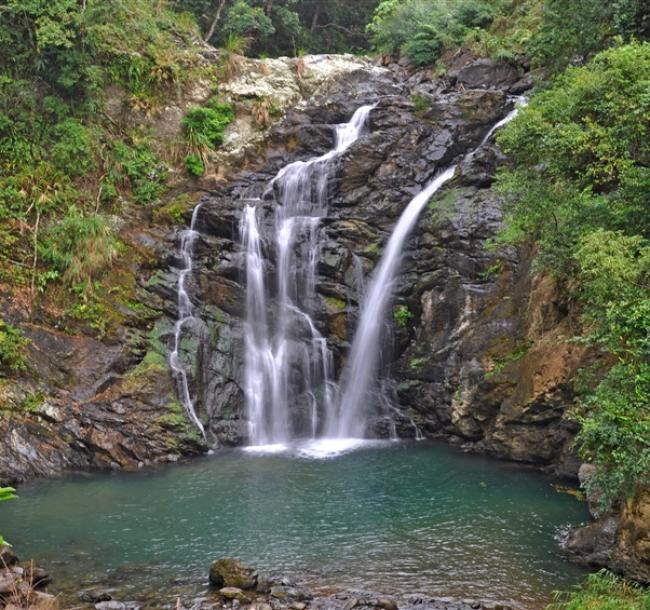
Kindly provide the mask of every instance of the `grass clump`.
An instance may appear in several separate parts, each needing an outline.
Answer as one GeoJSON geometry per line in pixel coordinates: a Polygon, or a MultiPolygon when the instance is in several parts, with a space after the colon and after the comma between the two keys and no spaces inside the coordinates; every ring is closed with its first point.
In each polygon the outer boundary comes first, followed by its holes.
{"type": "Polygon", "coordinates": [[[573,591],[566,593],[556,593],[554,602],[548,606],[546,610],[648,610],[650,606],[650,591],[638,585],[624,580],[605,570],[602,570],[588,576],[586,580],[573,591]]]}

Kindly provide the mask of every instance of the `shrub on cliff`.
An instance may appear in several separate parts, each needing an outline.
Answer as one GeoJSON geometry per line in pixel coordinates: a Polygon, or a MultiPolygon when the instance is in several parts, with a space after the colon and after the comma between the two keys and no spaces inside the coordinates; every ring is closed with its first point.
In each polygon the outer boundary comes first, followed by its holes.
{"type": "Polygon", "coordinates": [[[205,149],[217,149],[223,142],[225,129],[234,119],[234,111],[230,104],[213,99],[204,106],[191,108],[183,119],[183,125],[188,143],[192,149],[200,150],[205,149]]]}
{"type": "Polygon", "coordinates": [[[8,369],[12,371],[20,371],[24,369],[26,365],[25,358],[25,349],[28,345],[28,341],[19,329],[7,323],[0,318],[0,369],[8,369]]]}
{"type": "Polygon", "coordinates": [[[650,43],[613,48],[598,55],[585,67],[569,69],[547,90],[534,97],[529,106],[500,134],[498,141],[513,163],[499,175],[498,185],[505,198],[508,220],[505,237],[513,241],[534,239],[539,251],[538,265],[559,276],[582,304],[586,339],[600,347],[608,356],[609,370],[582,399],[578,415],[583,427],[578,439],[583,457],[596,463],[599,472],[590,483],[600,493],[605,505],[649,482],[650,464],[650,261],[650,168],[647,161],[650,157],[650,43]]]}

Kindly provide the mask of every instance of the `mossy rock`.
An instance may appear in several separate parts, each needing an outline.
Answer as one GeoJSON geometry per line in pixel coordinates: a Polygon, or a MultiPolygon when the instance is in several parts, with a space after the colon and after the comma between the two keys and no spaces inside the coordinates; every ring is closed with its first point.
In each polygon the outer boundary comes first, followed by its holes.
{"type": "Polygon", "coordinates": [[[239,560],[232,558],[223,558],[214,562],[210,568],[209,579],[211,585],[220,589],[225,588],[235,588],[243,590],[247,590],[254,589],[257,584],[257,580],[252,569],[242,565],[239,560]]]}

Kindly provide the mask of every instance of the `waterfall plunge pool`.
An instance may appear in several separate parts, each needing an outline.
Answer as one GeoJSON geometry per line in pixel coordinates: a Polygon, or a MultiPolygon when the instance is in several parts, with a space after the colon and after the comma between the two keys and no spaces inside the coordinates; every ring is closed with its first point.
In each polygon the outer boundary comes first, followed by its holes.
{"type": "Polygon", "coordinates": [[[153,590],[155,602],[145,608],[175,607],[176,595],[199,595],[206,590],[208,566],[215,559],[231,555],[258,569],[291,577],[310,585],[323,585],[393,594],[409,593],[515,601],[528,608],[539,608],[549,601],[553,590],[571,587],[585,572],[563,559],[556,544],[563,531],[588,519],[586,506],[571,495],[557,492],[547,477],[521,467],[480,456],[462,454],[444,444],[429,442],[373,442],[348,451],[319,460],[318,444],[311,451],[287,450],[278,452],[226,451],[187,463],[130,473],[71,475],[59,480],[36,482],[20,487],[20,500],[2,506],[2,531],[23,558],[35,558],[56,577],[53,589],[72,602],[79,590],[96,585],[115,587],[117,597],[142,600],[153,590]]]}

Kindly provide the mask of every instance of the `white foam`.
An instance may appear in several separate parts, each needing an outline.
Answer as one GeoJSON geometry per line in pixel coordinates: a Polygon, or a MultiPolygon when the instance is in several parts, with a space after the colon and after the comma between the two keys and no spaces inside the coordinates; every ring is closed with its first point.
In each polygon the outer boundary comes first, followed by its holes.
{"type": "Polygon", "coordinates": [[[297,454],[302,457],[306,457],[314,459],[323,459],[335,457],[366,447],[384,443],[384,441],[356,438],[324,438],[306,442],[297,447],[297,454]]]}
{"type": "Polygon", "coordinates": [[[249,446],[243,448],[243,450],[250,453],[265,454],[274,454],[286,452],[290,448],[285,444],[278,443],[278,444],[257,445],[253,445],[249,446]]]}
{"type": "Polygon", "coordinates": [[[299,441],[289,444],[282,444],[250,445],[242,448],[245,452],[258,455],[286,454],[291,457],[315,459],[325,459],[337,457],[363,448],[380,446],[390,444],[389,440],[354,438],[324,438],[304,441],[299,441]]]}

